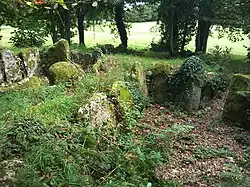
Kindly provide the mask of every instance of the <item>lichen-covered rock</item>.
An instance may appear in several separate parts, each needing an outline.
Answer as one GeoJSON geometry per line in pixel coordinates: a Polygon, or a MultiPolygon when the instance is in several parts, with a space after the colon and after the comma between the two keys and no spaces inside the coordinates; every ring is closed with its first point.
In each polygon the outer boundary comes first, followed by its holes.
{"type": "Polygon", "coordinates": [[[89,70],[92,65],[96,63],[96,62],[92,54],[93,53],[88,53],[80,51],[71,51],[71,59],[74,63],[78,64],[85,70],[89,70]]]}
{"type": "Polygon", "coordinates": [[[136,82],[137,80],[138,84],[139,89],[145,98],[149,97],[148,96],[147,78],[147,74],[144,68],[141,63],[137,62],[134,64],[133,71],[135,72],[131,72],[135,74],[136,82]]]}
{"type": "Polygon", "coordinates": [[[249,129],[250,129],[250,91],[237,91],[233,94],[229,96],[231,97],[228,98],[224,107],[223,116],[224,119],[228,120],[241,124],[244,128],[249,129]]]}
{"type": "Polygon", "coordinates": [[[26,76],[29,77],[33,76],[37,71],[38,65],[40,61],[40,59],[39,50],[35,48],[29,48],[31,49],[26,49],[22,52],[19,55],[23,62],[23,70],[26,76]]]}
{"type": "Polygon", "coordinates": [[[58,62],[54,64],[49,68],[49,80],[51,84],[56,84],[60,83],[67,82],[78,79],[81,75],[83,75],[82,70],[80,70],[80,67],[78,67],[69,62],[58,62]]]}
{"type": "Polygon", "coordinates": [[[5,49],[0,52],[0,65],[2,70],[0,74],[2,74],[2,76],[0,75],[2,78],[0,78],[0,82],[2,80],[2,81],[10,83],[19,81],[23,79],[23,75],[20,67],[21,65],[21,60],[13,55],[10,50],[5,49]]]}
{"type": "Polygon", "coordinates": [[[122,81],[118,81],[114,83],[111,90],[111,94],[116,97],[117,101],[119,102],[119,106],[123,107],[125,109],[126,107],[131,108],[133,105],[133,96],[126,84],[126,83],[122,81]]]}
{"type": "Polygon", "coordinates": [[[229,91],[229,95],[232,94],[237,91],[250,91],[250,75],[236,74],[235,75],[234,74],[230,83],[229,91]]]}
{"type": "Polygon", "coordinates": [[[149,93],[150,95],[155,101],[156,102],[160,104],[164,104],[165,102],[169,100],[169,85],[168,83],[170,79],[170,77],[172,73],[172,69],[173,69],[171,65],[167,63],[158,63],[153,66],[153,67],[149,69],[150,76],[149,77],[149,93]]]}
{"type": "Polygon", "coordinates": [[[190,83],[186,90],[175,97],[176,101],[175,102],[179,105],[190,110],[195,110],[199,108],[201,100],[201,87],[197,86],[195,83],[190,83]]]}
{"type": "Polygon", "coordinates": [[[225,106],[224,104],[223,117],[224,119],[239,123],[243,125],[243,127],[250,129],[248,128],[250,128],[249,123],[250,125],[250,75],[236,74],[232,77],[230,84],[229,91],[229,92],[226,99],[225,106]]]}
{"type": "Polygon", "coordinates": [[[115,128],[116,124],[115,108],[112,104],[108,99],[105,93],[95,93],[90,99],[88,104],[87,104],[83,107],[80,108],[78,112],[78,117],[90,123],[90,129],[97,129],[100,131],[109,131],[109,134],[115,128]]]}
{"type": "Polygon", "coordinates": [[[43,62],[43,71],[48,71],[49,67],[54,64],[58,62],[66,61],[70,61],[70,47],[68,41],[64,39],[61,39],[52,46],[47,49],[46,54],[45,62],[43,62]]]}
{"type": "Polygon", "coordinates": [[[92,68],[93,72],[97,75],[101,75],[103,72],[107,72],[108,70],[107,60],[106,57],[103,56],[102,58],[98,59],[98,61],[94,64],[92,68]]]}

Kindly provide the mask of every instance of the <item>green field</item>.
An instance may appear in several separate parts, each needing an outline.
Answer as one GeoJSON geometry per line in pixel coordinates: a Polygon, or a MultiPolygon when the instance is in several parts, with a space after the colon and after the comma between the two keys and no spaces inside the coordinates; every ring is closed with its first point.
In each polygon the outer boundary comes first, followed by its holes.
{"type": "MultiPolygon", "coordinates": [[[[146,22],[144,23],[133,23],[129,33],[129,47],[135,49],[143,49],[148,48],[152,41],[158,41],[160,38],[160,32],[151,32],[153,29],[152,28],[156,26],[156,22],[146,22]]],[[[120,41],[114,34],[109,34],[111,33],[109,27],[105,27],[95,26],[95,28],[91,27],[88,31],[85,32],[85,38],[87,47],[91,47],[97,44],[111,44],[118,45],[120,41]]],[[[232,53],[236,55],[245,55],[247,52],[243,45],[249,45],[250,40],[246,38],[242,41],[234,43],[230,41],[225,37],[218,40],[218,33],[214,32],[209,38],[208,43],[208,49],[213,47],[215,45],[226,46],[232,49],[232,53]]],[[[11,33],[14,29],[10,27],[3,27],[0,33],[3,37],[0,41],[0,47],[11,47],[10,39],[11,33]]],[[[194,38],[187,47],[187,48],[194,51],[195,46],[195,42],[194,38]]],[[[77,34],[73,39],[73,43],[78,43],[78,39],[77,34]]],[[[52,42],[49,37],[45,45],[50,45],[52,42]]]]}

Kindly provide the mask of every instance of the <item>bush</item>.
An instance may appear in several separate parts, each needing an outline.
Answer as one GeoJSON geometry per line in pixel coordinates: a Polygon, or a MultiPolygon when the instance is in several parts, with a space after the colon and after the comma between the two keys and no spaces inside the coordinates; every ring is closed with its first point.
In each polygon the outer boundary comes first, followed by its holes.
{"type": "Polygon", "coordinates": [[[13,46],[18,47],[40,47],[44,44],[46,40],[46,36],[45,34],[42,30],[32,29],[28,30],[18,29],[17,30],[13,30],[15,31],[11,33],[13,34],[10,39],[13,45],[13,46]]]}
{"type": "Polygon", "coordinates": [[[210,50],[210,55],[211,53],[212,57],[211,61],[215,64],[224,65],[232,60],[232,56],[231,51],[232,49],[227,47],[223,48],[218,45],[215,45],[213,49],[210,50]]]}

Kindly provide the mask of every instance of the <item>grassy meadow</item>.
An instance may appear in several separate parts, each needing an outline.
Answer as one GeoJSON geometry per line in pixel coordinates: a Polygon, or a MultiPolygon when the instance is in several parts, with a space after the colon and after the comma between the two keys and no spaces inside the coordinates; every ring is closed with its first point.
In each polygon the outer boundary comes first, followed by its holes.
{"type": "MultiPolygon", "coordinates": [[[[160,33],[156,31],[157,26],[155,22],[146,22],[144,23],[135,23],[131,24],[131,27],[129,31],[129,47],[133,49],[145,49],[149,48],[151,41],[157,42],[160,38],[160,33]]],[[[110,28],[107,26],[93,26],[85,32],[85,38],[87,47],[91,47],[97,44],[112,44],[117,45],[120,43],[119,38],[112,34],[110,28]]],[[[209,38],[208,43],[208,49],[213,48],[216,44],[222,47],[226,47],[232,48],[232,54],[237,55],[246,55],[247,52],[243,45],[249,45],[250,41],[249,39],[245,38],[245,40],[237,42],[232,42],[226,37],[218,39],[218,34],[215,30],[209,38]]],[[[14,29],[10,27],[3,27],[0,32],[3,37],[0,41],[0,47],[11,47],[10,39],[11,33],[14,29]]],[[[191,49],[189,50],[194,50],[195,46],[195,37],[186,48],[191,49]]],[[[77,34],[73,38],[73,43],[78,43],[78,38],[77,34]]],[[[49,37],[45,45],[50,45],[53,43],[49,37]]],[[[78,32],[75,30],[76,33],[78,32]]]]}

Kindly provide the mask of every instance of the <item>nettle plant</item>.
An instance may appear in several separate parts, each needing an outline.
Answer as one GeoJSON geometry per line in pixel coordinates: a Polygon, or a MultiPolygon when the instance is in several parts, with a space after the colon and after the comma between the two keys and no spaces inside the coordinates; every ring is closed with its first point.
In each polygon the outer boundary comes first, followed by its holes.
{"type": "Polygon", "coordinates": [[[170,85],[173,95],[175,95],[187,90],[191,83],[193,83],[198,86],[201,86],[203,82],[204,76],[203,78],[204,70],[204,63],[199,57],[193,56],[186,59],[183,64],[177,72],[170,80],[170,85]]]}

